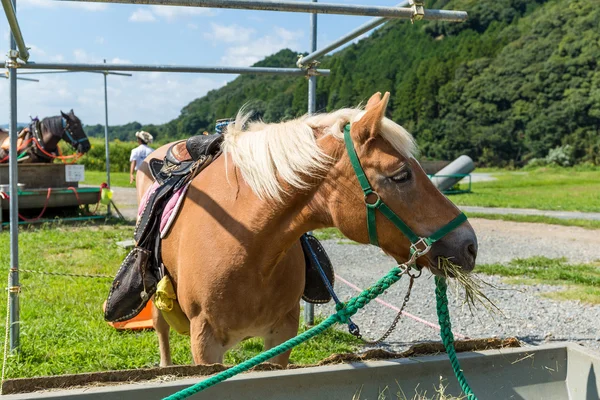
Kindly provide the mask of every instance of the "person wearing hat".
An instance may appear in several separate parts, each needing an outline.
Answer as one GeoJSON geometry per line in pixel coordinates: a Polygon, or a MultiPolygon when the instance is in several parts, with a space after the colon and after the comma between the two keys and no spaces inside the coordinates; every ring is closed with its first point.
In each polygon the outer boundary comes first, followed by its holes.
{"type": "Polygon", "coordinates": [[[139,131],[135,133],[139,146],[135,148],[131,151],[130,160],[131,164],[130,169],[130,184],[134,182],[135,177],[134,173],[138,170],[145,158],[154,151],[148,144],[152,142],[153,138],[151,134],[147,132],[143,131],[139,131]]]}

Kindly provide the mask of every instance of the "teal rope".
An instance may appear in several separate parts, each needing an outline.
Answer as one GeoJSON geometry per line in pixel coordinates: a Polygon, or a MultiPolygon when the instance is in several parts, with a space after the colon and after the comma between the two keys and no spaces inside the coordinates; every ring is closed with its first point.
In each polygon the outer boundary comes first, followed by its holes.
{"type": "Polygon", "coordinates": [[[453,370],[461,388],[467,396],[468,400],[477,400],[477,398],[471,389],[460,367],[456,354],[454,346],[454,337],[451,329],[451,325],[448,307],[447,293],[447,284],[445,278],[436,276],[435,279],[436,287],[435,291],[436,297],[436,305],[440,330],[440,335],[445,348],[452,366],[453,370]]]}
{"type": "Polygon", "coordinates": [[[184,399],[208,388],[234,376],[240,373],[248,370],[268,360],[273,357],[285,352],[328,329],[332,325],[338,322],[337,314],[333,314],[320,324],[289,340],[273,348],[222,372],[214,376],[165,398],[165,400],[179,400],[184,399]]]}
{"type": "Polygon", "coordinates": [[[393,284],[399,280],[403,271],[399,268],[395,267],[390,272],[371,287],[360,293],[357,297],[353,298],[346,303],[341,303],[336,307],[337,313],[332,315],[320,324],[289,340],[275,347],[214,376],[165,398],[165,400],[181,400],[195,394],[264,362],[280,354],[290,350],[294,347],[323,332],[336,323],[347,323],[348,319],[363,307],[386,290],[393,284]]]}
{"type": "MultiPolygon", "coordinates": [[[[337,312],[318,325],[293,338],[238,365],[165,398],[164,400],[182,400],[236,375],[252,368],[280,354],[285,352],[323,332],[336,323],[346,324],[350,318],[359,310],[381,294],[400,279],[403,271],[399,267],[395,267],[373,285],[345,303],[341,303],[336,306],[337,312]]],[[[436,277],[436,290],[438,317],[440,322],[442,339],[458,381],[469,400],[477,400],[460,369],[454,348],[454,340],[451,329],[447,304],[446,289],[447,288],[445,279],[436,277]]]]}

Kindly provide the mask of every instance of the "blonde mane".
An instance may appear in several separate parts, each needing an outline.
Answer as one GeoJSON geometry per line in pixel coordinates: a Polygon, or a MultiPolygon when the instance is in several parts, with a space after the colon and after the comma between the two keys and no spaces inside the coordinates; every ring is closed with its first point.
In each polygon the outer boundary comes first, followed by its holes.
{"type": "MultiPolygon", "coordinates": [[[[313,132],[313,128],[321,128],[326,135],[332,135],[342,142],[344,126],[360,119],[365,112],[359,108],[347,108],[326,114],[306,115],[297,119],[279,123],[269,124],[262,122],[248,122],[251,114],[241,109],[233,123],[228,126],[224,137],[223,152],[229,154],[235,164],[240,170],[243,178],[259,198],[281,201],[285,190],[282,186],[281,180],[296,189],[307,189],[311,186],[303,177],[318,177],[324,175],[334,160],[320,149],[313,132]]],[[[384,117],[382,135],[397,151],[406,157],[412,157],[416,150],[414,139],[403,127],[384,117]]]]}

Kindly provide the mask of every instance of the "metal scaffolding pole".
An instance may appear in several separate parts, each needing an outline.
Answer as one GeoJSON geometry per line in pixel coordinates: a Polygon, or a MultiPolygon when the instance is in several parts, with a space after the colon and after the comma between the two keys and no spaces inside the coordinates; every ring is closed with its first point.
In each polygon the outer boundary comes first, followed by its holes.
{"type": "Polygon", "coordinates": [[[18,76],[22,75],[31,74],[57,74],[68,73],[83,72],[94,73],[112,75],[127,76],[131,77],[132,75],[133,74],[123,73],[114,72],[100,71],[73,71],[66,70],[62,71],[41,71],[43,72],[35,71],[31,71],[19,72],[18,76]]]}
{"type": "MultiPolygon", "coordinates": [[[[202,7],[272,11],[297,12],[365,16],[376,16],[390,18],[413,19],[416,14],[412,8],[405,8],[363,5],[346,5],[327,3],[296,2],[287,0],[56,0],[60,1],[71,1],[105,3],[138,4],[145,4],[175,6],[202,7]]],[[[426,10],[425,14],[422,19],[429,20],[464,21],[467,17],[467,12],[443,10],[426,10]]]]}
{"type": "MultiPolygon", "coordinates": [[[[310,115],[315,113],[316,109],[316,81],[317,77],[310,75],[308,83],[308,114],[310,115]]],[[[310,32],[311,52],[315,52],[317,45],[317,13],[310,14],[310,32]]],[[[305,302],[304,313],[304,317],[305,325],[310,326],[314,325],[314,305],[311,303],[305,302]]],[[[311,0],[315,3],[319,0],[311,0]]]]}
{"type": "MultiPolygon", "coordinates": [[[[337,40],[331,43],[323,48],[318,50],[314,49],[306,56],[300,58],[297,62],[298,67],[308,66],[311,62],[337,48],[343,45],[357,37],[367,32],[388,21],[389,21],[389,18],[381,17],[377,17],[366,23],[337,40]]],[[[411,4],[411,1],[404,1],[395,6],[397,7],[402,7],[411,4]]]]}
{"type": "MultiPolygon", "coordinates": [[[[17,43],[13,34],[9,34],[10,48],[6,65],[8,69],[10,86],[9,95],[10,108],[9,117],[9,135],[10,140],[9,157],[9,184],[10,208],[9,212],[10,218],[10,266],[9,285],[8,289],[9,293],[9,318],[10,352],[19,350],[20,342],[19,278],[18,237],[18,197],[17,186],[18,180],[17,157],[18,148],[17,141],[18,137],[17,126],[17,72],[16,68],[17,58],[17,43]]],[[[16,8],[16,0],[12,0],[10,4],[13,13],[16,8]]]]}
{"type": "MultiPolygon", "coordinates": [[[[29,58],[29,53],[24,41],[18,22],[16,15],[16,1],[6,0],[1,0],[13,37],[11,40],[11,46],[13,40],[14,40],[19,50],[17,57],[26,62],[29,58]]],[[[16,47],[14,48],[11,47],[11,50],[16,50],[16,47]]]]}
{"type": "MultiPolygon", "coordinates": [[[[107,85],[107,77],[108,71],[104,75],[104,89],[105,111],[105,146],[106,168],[106,172],[107,184],[109,188],[111,187],[110,176],[110,157],[109,144],[108,121],[108,108],[107,85]]],[[[110,216],[111,208],[109,203],[107,206],[107,215],[110,216]]],[[[103,61],[106,63],[106,60],[103,61]]]]}
{"type": "MultiPolygon", "coordinates": [[[[259,74],[288,75],[297,75],[302,76],[307,74],[304,70],[296,68],[280,68],[258,67],[217,67],[195,66],[157,65],[123,64],[87,64],[65,63],[31,63],[19,64],[19,69],[46,70],[51,70],[88,71],[92,72],[103,71],[130,71],[153,72],[199,73],[232,74],[259,74]]],[[[317,74],[325,76],[329,75],[330,70],[315,70],[317,74]]]]}
{"type": "MultiPolygon", "coordinates": [[[[27,78],[17,77],[17,80],[30,81],[35,82],[39,82],[39,80],[30,78],[27,78]]],[[[5,79],[9,79],[10,78],[6,75],[0,75],[1,77],[5,79]]]]}

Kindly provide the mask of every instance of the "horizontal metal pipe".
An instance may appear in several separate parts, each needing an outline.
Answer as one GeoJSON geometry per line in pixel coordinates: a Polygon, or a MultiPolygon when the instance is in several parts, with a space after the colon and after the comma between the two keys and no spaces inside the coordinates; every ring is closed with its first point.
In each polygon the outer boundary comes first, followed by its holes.
{"type": "MultiPolygon", "coordinates": [[[[17,80],[31,81],[35,82],[39,82],[39,80],[30,78],[23,78],[17,77],[17,80]]],[[[9,79],[9,77],[5,75],[0,75],[0,77],[4,78],[5,79],[9,79]]]]}
{"type": "MultiPolygon", "coordinates": [[[[297,75],[302,76],[307,74],[304,70],[296,68],[279,68],[257,67],[217,67],[195,66],[157,65],[117,64],[92,64],[48,63],[35,63],[32,62],[19,65],[19,69],[46,70],[58,69],[62,70],[79,71],[96,71],[100,70],[111,71],[130,71],[153,72],[199,73],[232,74],[266,74],[297,75]]],[[[324,76],[329,75],[330,70],[319,69],[314,72],[324,76]]]]}
{"type": "Polygon", "coordinates": [[[127,73],[112,72],[104,71],[72,71],[67,70],[63,71],[33,71],[19,72],[19,75],[23,75],[28,74],[32,75],[37,74],[51,74],[70,73],[83,72],[94,73],[111,75],[128,76],[130,77],[134,75],[127,73]]]}
{"type": "Polygon", "coordinates": [[[24,61],[28,60],[30,55],[24,41],[18,22],[16,15],[15,9],[11,0],[1,0],[11,31],[13,35],[19,51],[18,57],[24,61]]]}
{"type": "MultiPolygon", "coordinates": [[[[142,4],[200,7],[239,9],[277,11],[334,14],[368,16],[409,19],[413,17],[413,10],[409,8],[361,5],[347,5],[327,3],[317,3],[297,2],[286,0],[56,0],[60,1],[81,1],[103,3],[142,4]]],[[[441,19],[451,21],[464,21],[468,17],[465,11],[427,10],[423,19],[441,19]]]]}
{"type": "MultiPolygon", "coordinates": [[[[308,66],[311,62],[337,48],[343,45],[357,37],[367,32],[388,21],[389,21],[389,18],[380,17],[376,17],[337,40],[324,47],[305,56],[300,58],[297,62],[298,67],[308,66]]],[[[410,1],[404,1],[396,5],[396,7],[403,7],[410,4],[410,1]]]]}

